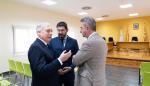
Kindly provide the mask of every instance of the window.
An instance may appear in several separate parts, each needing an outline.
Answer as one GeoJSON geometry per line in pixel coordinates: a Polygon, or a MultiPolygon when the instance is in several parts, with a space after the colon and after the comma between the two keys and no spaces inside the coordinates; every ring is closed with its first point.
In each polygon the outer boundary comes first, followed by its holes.
{"type": "Polygon", "coordinates": [[[28,50],[30,46],[35,40],[37,38],[35,26],[30,26],[20,25],[16,25],[14,26],[13,27],[13,36],[14,46],[13,44],[14,54],[17,55],[27,55],[28,50]]]}

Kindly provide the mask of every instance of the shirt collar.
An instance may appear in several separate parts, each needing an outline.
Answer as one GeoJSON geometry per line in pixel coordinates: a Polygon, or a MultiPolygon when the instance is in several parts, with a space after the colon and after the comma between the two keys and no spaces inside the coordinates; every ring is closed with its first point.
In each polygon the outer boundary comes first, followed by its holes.
{"type": "MultiPolygon", "coordinates": [[[[69,35],[66,35],[63,40],[66,40],[68,36],[69,35]]],[[[60,36],[59,38],[61,39],[60,36]]]]}
{"type": "Polygon", "coordinates": [[[64,38],[64,40],[66,40],[68,36],[67,34],[64,38]]]}
{"type": "Polygon", "coordinates": [[[42,39],[38,37],[39,41],[40,39],[47,47],[47,43],[42,39]]]}
{"type": "Polygon", "coordinates": [[[89,38],[95,34],[97,32],[94,32],[91,34],[90,35],[88,38],[89,38]]]}

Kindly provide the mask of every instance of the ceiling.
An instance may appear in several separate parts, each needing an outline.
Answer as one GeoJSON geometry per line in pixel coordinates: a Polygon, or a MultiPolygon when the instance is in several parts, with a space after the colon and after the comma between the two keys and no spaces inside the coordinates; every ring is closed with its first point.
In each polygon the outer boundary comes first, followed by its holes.
{"type": "Polygon", "coordinates": [[[83,12],[83,11],[88,13],[89,14],[85,16],[91,16],[95,18],[105,16],[103,15],[108,15],[108,17],[105,17],[103,21],[109,20],[122,19],[127,18],[131,18],[127,15],[130,13],[135,13],[135,12],[139,13],[138,17],[141,16],[150,16],[150,4],[149,6],[150,0],[52,0],[57,2],[57,4],[50,6],[45,5],[40,2],[43,0],[11,0],[17,2],[27,4],[27,5],[31,5],[36,7],[40,7],[44,9],[48,9],[49,10],[54,11],[65,14],[73,16],[80,18],[84,16],[78,15],[79,12],[83,12]],[[121,9],[119,6],[123,4],[127,4],[129,3],[133,4],[133,7],[124,9],[121,9]],[[86,10],[80,9],[85,6],[89,6],[93,8],[89,10],[86,10]]]}

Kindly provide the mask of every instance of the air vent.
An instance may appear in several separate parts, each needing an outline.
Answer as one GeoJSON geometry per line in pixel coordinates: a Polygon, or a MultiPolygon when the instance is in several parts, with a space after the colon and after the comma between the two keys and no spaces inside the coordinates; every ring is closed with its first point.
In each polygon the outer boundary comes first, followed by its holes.
{"type": "Polygon", "coordinates": [[[86,7],[82,7],[81,9],[85,10],[89,10],[93,8],[89,6],[84,6],[86,7]]]}
{"type": "Polygon", "coordinates": [[[100,16],[103,17],[109,17],[109,15],[102,15],[104,16],[100,16]]]}

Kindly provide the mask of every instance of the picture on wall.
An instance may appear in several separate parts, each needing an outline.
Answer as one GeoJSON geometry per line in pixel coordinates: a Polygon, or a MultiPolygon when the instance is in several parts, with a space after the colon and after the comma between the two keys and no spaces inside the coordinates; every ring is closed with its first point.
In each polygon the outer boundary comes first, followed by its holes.
{"type": "Polygon", "coordinates": [[[134,31],[135,30],[139,29],[139,23],[134,23],[133,26],[134,31]]]}

